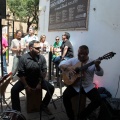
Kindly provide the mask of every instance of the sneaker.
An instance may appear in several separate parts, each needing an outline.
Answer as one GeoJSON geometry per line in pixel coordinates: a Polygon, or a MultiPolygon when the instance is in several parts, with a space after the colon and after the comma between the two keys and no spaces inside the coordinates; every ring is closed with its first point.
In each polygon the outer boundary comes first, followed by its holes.
{"type": "Polygon", "coordinates": [[[47,108],[49,107],[42,107],[42,112],[43,110],[46,114],[51,115],[52,115],[52,112],[47,108]]]}

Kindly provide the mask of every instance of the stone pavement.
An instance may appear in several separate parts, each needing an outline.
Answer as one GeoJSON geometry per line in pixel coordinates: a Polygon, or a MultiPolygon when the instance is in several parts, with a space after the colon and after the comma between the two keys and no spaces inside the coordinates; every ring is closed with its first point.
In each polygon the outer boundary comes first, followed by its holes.
{"type": "MultiPolygon", "coordinates": [[[[54,103],[57,108],[56,110],[52,102],[50,103],[48,107],[49,107],[49,108],[53,114],[54,115],[49,116],[43,112],[42,113],[42,119],[40,120],[52,120],[52,118],[56,118],[53,120],[66,120],[68,119],[66,115],[62,100],[60,97],[60,100],[58,96],[60,96],[60,88],[57,86],[56,86],[55,82],[54,84],[52,83],[55,87],[55,91],[52,100],[53,98],[54,103]]],[[[27,113],[26,108],[26,96],[20,93],[21,105],[22,111],[21,113],[25,116],[27,120],[38,120],[40,119],[40,115],[39,112],[31,113],[27,113]]],[[[10,93],[12,85],[10,84],[9,84],[6,91],[5,96],[5,98],[8,98],[7,102],[10,104],[11,107],[10,97],[10,93]]],[[[13,57],[10,52],[9,62],[9,66],[7,66],[8,73],[11,72],[13,61],[13,57]]],[[[46,92],[43,89],[43,98],[46,92]]],[[[65,91],[63,90],[67,87],[62,87],[62,91],[65,91]]],[[[47,62],[48,60],[48,55],[46,58],[47,62]]],[[[3,108],[5,108],[5,104],[3,104],[3,108]]],[[[12,84],[15,84],[15,82],[12,82],[12,84]]],[[[25,91],[21,91],[24,93],[25,93],[25,91]]],[[[55,78],[53,77],[52,77],[53,79],[55,78]]]]}

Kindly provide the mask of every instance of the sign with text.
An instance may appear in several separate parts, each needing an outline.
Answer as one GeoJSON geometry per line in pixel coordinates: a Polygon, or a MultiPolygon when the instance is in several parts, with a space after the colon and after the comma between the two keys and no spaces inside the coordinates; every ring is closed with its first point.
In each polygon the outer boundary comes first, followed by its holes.
{"type": "Polygon", "coordinates": [[[89,0],[50,0],[50,4],[49,19],[49,25],[48,30],[50,31],[67,30],[87,30],[88,26],[88,12],[89,4],[89,0]]]}

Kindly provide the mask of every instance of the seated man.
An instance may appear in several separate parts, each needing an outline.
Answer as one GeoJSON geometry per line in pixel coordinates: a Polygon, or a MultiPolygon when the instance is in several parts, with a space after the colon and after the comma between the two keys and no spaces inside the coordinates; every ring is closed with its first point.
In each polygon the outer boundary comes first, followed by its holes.
{"type": "Polygon", "coordinates": [[[73,47],[70,41],[69,42],[70,36],[71,35],[67,32],[66,32],[62,35],[62,39],[63,41],[60,47],[61,51],[61,56],[56,57],[54,60],[55,65],[58,66],[61,61],[63,60],[67,60],[73,57],[73,47]]]}
{"type": "Polygon", "coordinates": [[[45,89],[47,91],[45,96],[42,102],[42,111],[43,109],[46,113],[50,115],[51,113],[48,109],[47,107],[51,99],[54,92],[54,88],[49,82],[45,80],[45,78],[47,71],[46,61],[43,55],[40,55],[40,42],[35,40],[34,40],[29,43],[29,50],[31,51],[23,55],[20,59],[20,61],[18,67],[18,77],[21,79],[12,87],[11,92],[12,109],[14,110],[21,111],[19,95],[19,91],[20,92],[24,89],[26,89],[27,92],[29,92],[33,89],[37,90],[43,88],[41,89],[45,89]]]}
{"type": "Polygon", "coordinates": [[[74,112],[73,112],[71,100],[74,96],[79,94],[79,92],[86,95],[91,101],[91,102],[80,114],[80,120],[85,120],[87,116],[91,114],[90,113],[98,107],[99,107],[101,103],[101,99],[100,94],[99,94],[97,89],[94,86],[93,81],[94,73],[99,76],[103,76],[103,70],[100,66],[100,60],[97,60],[93,63],[96,65],[92,65],[87,68],[88,69],[83,69],[83,70],[81,73],[79,68],[77,68],[79,63],[80,64],[83,65],[91,63],[93,61],[89,58],[88,53],[89,55],[89,48],[85,45],[83,45],[79,47],[78,52],[78,58],[72,58],[66,61],[61,62],[60,65],[59,65],[62,70],[64,75],[66,74],[63,72],[69,73],[68,76],[69,74],[68,78],[69,81],[65,81],[67,79],[63,79],[63,80],[67,83],[71,83],[69,82],[73,81],[73,84],[69,84],[63,94],[63,101],[66,111],[67,115],[69,118],[69,120],[74,120],[74,112]],[[74,76],[77,77],[79,73],[79,76],[82,75],[80,78],[73,80],[74,76]],[[81,81],[82,79],[82,83],[81,85],[81,81]],[[78,65],[77,66],[77,67],[74,66],[78,65]],[[72,76],[73,74],[73,78],[72,76]]]}

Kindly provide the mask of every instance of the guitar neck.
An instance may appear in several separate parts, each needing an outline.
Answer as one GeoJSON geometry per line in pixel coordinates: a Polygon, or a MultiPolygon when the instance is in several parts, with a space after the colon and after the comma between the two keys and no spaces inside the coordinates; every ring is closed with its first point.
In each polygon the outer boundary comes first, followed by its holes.
{"type": "Polygon", "coordinates": [[[94,61],[91,62],[85,65],[80,67],[79,70],[80,71],[85,70],[90,66],[94,64],[94,61]]]}

